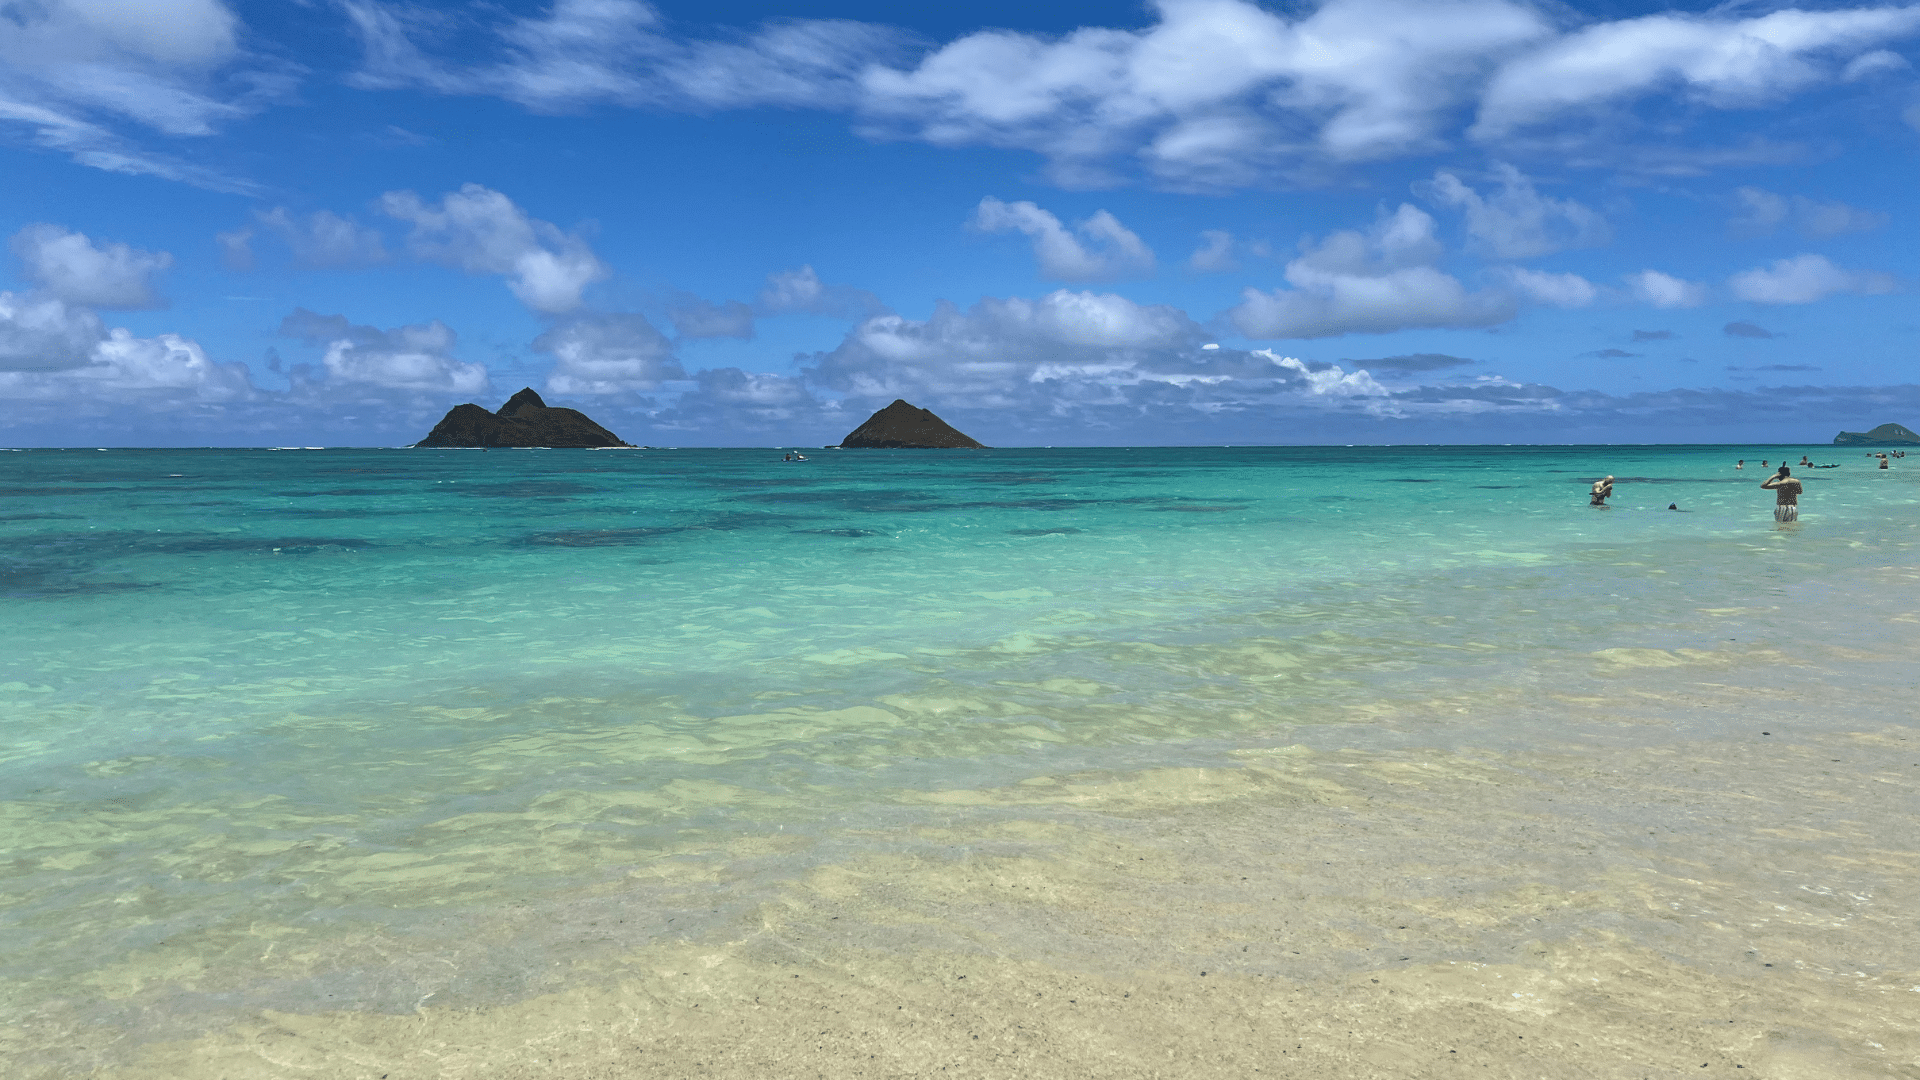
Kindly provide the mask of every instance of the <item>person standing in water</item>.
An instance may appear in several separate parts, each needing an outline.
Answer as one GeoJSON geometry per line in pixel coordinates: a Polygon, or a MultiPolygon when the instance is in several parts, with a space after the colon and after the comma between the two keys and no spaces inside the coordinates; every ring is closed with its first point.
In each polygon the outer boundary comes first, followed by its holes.
{"type": "Polygon", "coordinates": [[[1605,507],[1607,498],[1612,494],[1614,476],[1609,475],[1592,484],[1590,505],[1596,507],[1605,507]]]}
{"type": "Polygon", "coordinates": [[[1802,481],[1791,477],[1789,468],[1784,465],[1779,468],[1777,473],[1762,484],[1763,489],[1773,489],[1776,494],[1776,505],[1774,516],[1777,522],[1797,522],[1797,499],[1803,488],[1802,481]]]}

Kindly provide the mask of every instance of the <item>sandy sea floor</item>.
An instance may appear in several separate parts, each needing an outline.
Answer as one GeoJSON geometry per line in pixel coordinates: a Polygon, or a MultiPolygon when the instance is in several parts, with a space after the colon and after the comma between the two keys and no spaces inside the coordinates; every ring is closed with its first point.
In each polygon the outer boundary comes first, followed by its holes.
{"type": "MultiPolygon", "coordinates": [[[[108,1078],[906,1077],[1905,1077],[1920,1077],[1920,799],[1920,727],[1912,722],[1910,648],[1884,650],[1635,652],[1594,656],[1595,676],[1618,692],[1508,700],[1479,727],[1460,728],[1460,701],[1438,698],[1404,707],[1396,727],[1418,733],[1421,709],[1449,718],[1448,749],[1364,738],[1379,726],[1321,729],[1309,743],[1238,750],[1222,766],[1061,775],[994,789],[901,794],[936,811],[913,825],[861,834],[845,859],[824,859],[713,927],[636,948],[584,939],[561,960],[566,989],[471,1010],[421,1006],[415,1013],[277,1012],[196,1038],[146,1046],[108,1078]]],[[[698,895],[763,838],[736,839],[661,861],[654,886],[698,895]]]]}
{"type": "Polygon", "coordinates": [[[665,457],[135,452],[20,464],[45,507],[0,529],[0,572],[19,617],[0,630],[0,1080],[450,1080],[788,1077],[1920,1078],[1920,572],[1919,491],[1905,473],[1842,469],[1815,482],[1806,521],[1779,527],[1727,448],[1213,450],[1008,452],[961,459],[838,458],[815,474],[771,476],[747,451],[665,457]],[[1583,488],[1596,455],[1623,478],[1616,510],[1590,511],[1583,488]]]}

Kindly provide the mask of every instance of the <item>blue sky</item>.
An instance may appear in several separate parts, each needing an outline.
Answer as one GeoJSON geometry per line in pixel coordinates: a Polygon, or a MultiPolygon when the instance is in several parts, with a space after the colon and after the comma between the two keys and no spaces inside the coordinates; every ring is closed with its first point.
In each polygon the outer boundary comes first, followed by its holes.
{"type": "Polygon", "coordinates": [[[0,441],[13,445],[390,445],[417,440],[452,403],[497,404],[524,384],[588,413],[633,442],[660,445],[830,444],[895,396],[931,408],[988,444],[1827,441],[1837,429],[1920,422],[1914,188],[1920,156],[1920,6],[1350,1],[1282,5],[1200,0],[1144,5],[647,4],[634,0],[420,4],[374,0],[14,0],[0,3],[0,224],[10,260],[0,287],[0,441]]]}

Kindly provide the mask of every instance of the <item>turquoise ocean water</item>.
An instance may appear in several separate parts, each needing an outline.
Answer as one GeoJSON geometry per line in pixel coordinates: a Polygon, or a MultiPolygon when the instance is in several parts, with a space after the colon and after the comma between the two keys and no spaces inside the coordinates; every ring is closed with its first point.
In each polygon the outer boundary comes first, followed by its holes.
{"type": "Polygon", "coordinates": [[[1874,585],[1889,566],[1913,565],[1920,489],[1909,469],[1876,470],[1857,449],[1789,447],[1195,448],[832,452],[787,464],[779,451],[80,450],[0,452],[0,979],[18,1054],[37,1059],[87,1025],[161,1038],[249,1007],[407,1009],[538,991],[613,905],[626,915],[602,942],[687,933],[823,851],[858,846],[861,827],[918,813],[912,794],[1068,771],[1212,760],[1226,747],[1292,741],[1313,728],[1442,742],[1545,694],[1597,686],[1592,657],[1608,650],[1792,649],[1806,639],[1870,650],[1906,600],[1874,585]],[[1776,526],[1758,459],[1805,453],[1843,467],[1808,471],[1802,522],[1776,526]],[[1602,472],[1619,478],[1612,509],[1588,508],[1586,486],[1602,472]]]}

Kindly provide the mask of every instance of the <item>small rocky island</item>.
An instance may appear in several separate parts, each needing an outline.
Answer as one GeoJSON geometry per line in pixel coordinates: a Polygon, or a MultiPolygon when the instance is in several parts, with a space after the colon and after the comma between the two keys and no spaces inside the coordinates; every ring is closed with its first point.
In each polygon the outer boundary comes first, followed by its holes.
{"type": "Polygon", "coordinates": [[[916,407],[899,398],[892,403],[877,411],[841,441],[839,448],[969,449],[985,449],[984,445],[950,426],[929,410],[916,407]]]}
{"type": "Polygon", "coordinates": [[[1920,445],[1920,435],[1898,423],[1886,423],[1864,433],[1841,431],[1833,440],[1834,445],[1895,446],[1920,445]]]}
{"type": "Polygon", "coordinates": [[[495,413],[471,403],[459,405],[450,410],[417,447],[585,448],[620,447],[631,445],[574,409],[548,407],[535,391],[527,387],[515,394],[495,413]]]}

